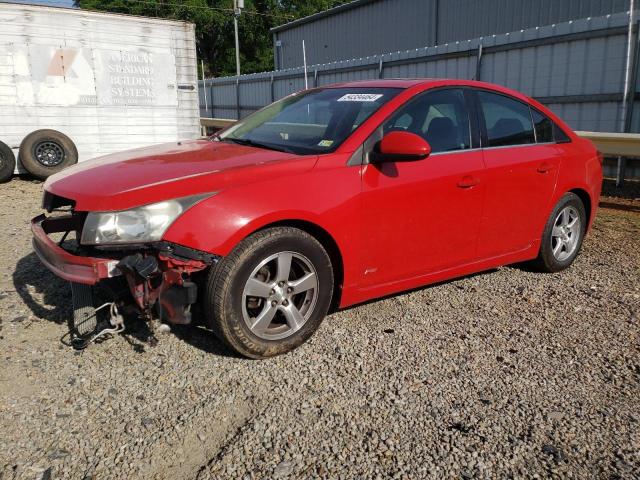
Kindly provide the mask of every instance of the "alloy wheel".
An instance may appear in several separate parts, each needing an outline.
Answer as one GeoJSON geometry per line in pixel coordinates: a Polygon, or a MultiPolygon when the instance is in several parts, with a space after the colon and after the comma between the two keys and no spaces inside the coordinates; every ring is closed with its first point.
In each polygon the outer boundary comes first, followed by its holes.
{"type": "Polygon", "coordinates": [[[286,251],[271,255],[260,262],[250,275],[245,285],[242,296],[242,311],[244,321],[253,334],[264,340],[278,340],[289,337],[301,329],[313,313],[318,297],[318,275],[314,266],[306,257],[296,252],[286,251]]]}
{"type": "Polygon", "coordinates": [[[581,232],[581,220],[577,209],[570,205],[563,208],[558,214],[555,220],[551,235],[551,246],[553,256],[559,261],[564,261],[570,257],[575,251],[579,243],[581,232]]]}

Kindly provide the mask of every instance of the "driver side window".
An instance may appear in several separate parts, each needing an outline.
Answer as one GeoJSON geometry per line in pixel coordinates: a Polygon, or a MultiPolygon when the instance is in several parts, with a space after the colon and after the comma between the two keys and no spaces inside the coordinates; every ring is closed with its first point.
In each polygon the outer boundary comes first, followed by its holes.
{"type": "Polygon", "coordinates": [[[392,131],[407,131],[418,135],[425,139],[431,146],[433,153],[457,151],[470,148],[471,136],[469,114],[467,110],[463,92],[461,89],[445,89],[423,93],[398,110],[383,126],[383,133],[386,134],[392,131]]]}

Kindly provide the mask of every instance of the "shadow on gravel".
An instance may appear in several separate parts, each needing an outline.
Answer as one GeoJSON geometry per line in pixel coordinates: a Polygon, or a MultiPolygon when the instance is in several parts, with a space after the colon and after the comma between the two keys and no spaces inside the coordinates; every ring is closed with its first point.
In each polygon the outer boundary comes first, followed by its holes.
{"type": "MultiPolygon", "coordinates": [[[[455,283],[464,280],[493,273],[497,271],[497,267],[474,273],[437,282],[398,292],[375,298],[359,303],[338,309],[336,312],[329,312],[334,313],[342,311],[346,311],[386,300],[420,291],[427,290],[444,285],[455,283]]],[[[457,288],[464,291],[465,287],[458,283],[457,288]]]]}
{"type": "Polygon", "coordinates": [[[524,262],[512,264],[505,265],[506,268],[518,270],[524,272],[542,274],[543,276],[546,272],[542,271],[534,265],[532,261],[528,261],[524,262]]]}
{"type": "Polygon", "coordinates": [[[602,201],[598,204],[600,208],[605,208],[619,210],[632,212],[636,213],[640,213],[640,206],[629,205],[611,202],[602,201]]]}
{"type": "Polygon", "coordinates": [[[229,348],[221,341],[209,330],[201,326],[187,325],[175,325],[170,328],[175,336],[186,343],[201,350],[206,353],[225,357],[236,358],[245,358],[229,348]]]}
{"type": "Polygon", "coordinates": [[[67,282],[57,277],[42,265],[35,253],[30,253],[18,261],[12,276],[14,286],[16,291],[24,303],[36,317],[61,324],[66,324],[68,317],[73,314],[71,294],[71,290],[67,282]],[[35,295],[42,295],[41,301],[35,295]]]}
{"type": "Polygon", "coordinates": [[[628,180],[620,187],[616,186],[615,179],[605,178],[602,185],[602,195],[605,196],[629,199],[635,199],[640,198],[640,181],[628,180]]]}
{"type": "MultiPolygon", "coordinates": [[[[71,291],[68,282],[57,277],[42,265],[35,253],[30,253],[18,261],[12,276],[14,286],[16,291],[24,303],[36,317],[59,324],[66,324],[73,314],[71,291]]],[[[228,357],[239,357],[236,353],[227,347],[210,331],[198,325],[188,326],[178,326],[171,326],[171,331],[181,340],[208,353],[228,357]]],[[[160,335],[151,331],[147,323],[125,313],[125,324],[127,328],[122,337],[139,353],[143,353],[146,348],[153,346],[160,335]]],[[[197,322],[201,315],[194,315],[197,322]]]]}

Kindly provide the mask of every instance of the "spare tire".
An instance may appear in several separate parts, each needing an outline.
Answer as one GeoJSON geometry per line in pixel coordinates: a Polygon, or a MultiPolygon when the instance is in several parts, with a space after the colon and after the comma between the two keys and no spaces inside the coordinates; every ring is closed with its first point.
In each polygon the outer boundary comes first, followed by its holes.
{"type": "Polygon", "coordinates": [[[8,181],[12,176],[14,172],[15,168],[15,157],[10,147],[4,143],[0,141],[0,183],[8,181]]]}
{"type": "Polygon", "coordinates": [[[69,137],[57,131],[48,129],[33,131],[23,140],[20,146],[19,158],[22,164],[27,171],[36,177],[44,179],[55,173],[60,171],[67,167],[77,163],[78,159],[78,153],[76,147],[69,137]]]}

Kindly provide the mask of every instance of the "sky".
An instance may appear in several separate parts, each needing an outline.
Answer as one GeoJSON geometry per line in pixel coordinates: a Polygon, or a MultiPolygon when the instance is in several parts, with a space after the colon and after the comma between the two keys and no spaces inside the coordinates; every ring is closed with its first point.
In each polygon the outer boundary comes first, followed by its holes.
{"type": "Polygon", "coordinates": [[[73,7],[73,0],[13,0],[9,1],[5,0],[0,0],[0,3],[15,3],[30,4],[45,5],[65,7],[73,7]]]}

